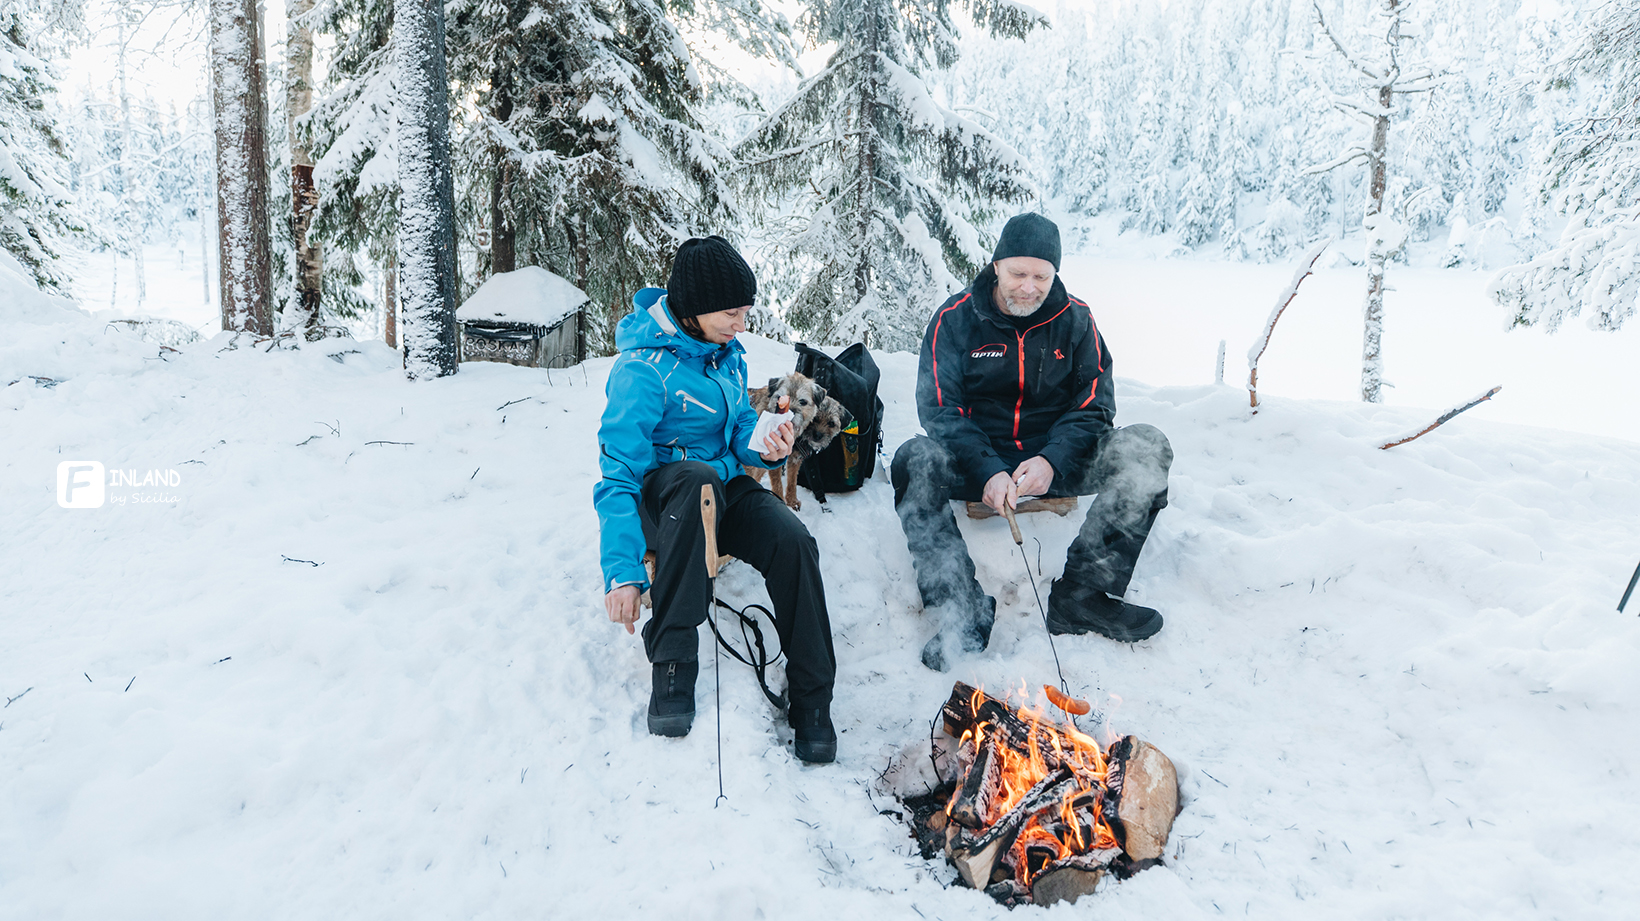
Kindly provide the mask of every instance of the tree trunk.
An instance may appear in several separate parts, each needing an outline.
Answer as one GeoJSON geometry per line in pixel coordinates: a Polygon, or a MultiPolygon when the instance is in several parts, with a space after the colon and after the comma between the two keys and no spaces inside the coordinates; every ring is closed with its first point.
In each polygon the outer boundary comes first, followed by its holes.
{"type": "Polygon", "coordinates": [[[866,79],[861,82],[859,99],[858,128],[860,135],[856,170],[857,200],[855,287],[856,302],[863,301],[869,293],[871,279],[870,242],[869,238],[875,199],[874,185],[878,150],[878,138],[875,129],[875,117],[881,67],[879,59],[881,22],[879,16],[879,4],[874,0],[870,0],[864,26],[866,79]]]}
{"type": "MultiPolygon", "coordinates": [[[[1384,71],[1385,81],[1378,89],[1379,110],[1373,121],[1373,129],[1368,155],[1369,171],[1369,195],[1364,222],[1367,240],[1367,291],[1363,310],[1364,320],[1361,392],[1363,402],[1382,402],[1382,330],[1385,269],[1389,254],[1385,241],[1387,215],[1383,214],[1387,180],[1387,139],[1390,127],[1390,113],[1395,97],[1395,80],[1400,76],[1392,62],[1384,71]]],[[[1399,0],[1386,0],[1386,9],[1392,17],[1387,40],[1393,54],[1398,47],[1400,36],[1399,0]]]]}
{"type": "Polygon", "coordinates": [[[287,134],[290,145],[292,202],[291,229],[296,262],[296,298],[288,326],[310,340],[320,336],[321,284],[323,261],[321,247],[308,243],[308,235],[319,201],[313,177],[314,164],[310,152],[298,135],[297,120],[312,108],[313,35],[302,18],[312,10],[315,0],[287,0],[287,134]]]}
{"type": "Polygon", "coordinates": [[[401,191],[398,249],[406,374],[413,380],[454,374],[458,369],[456,309],[456,269],[444,12],[442,0],[395,0],[394,41],[397,50],[398,126],[398,168],[401,191]]]}
{"type": "MultiPolygon", "coordinates": [[[[491,262],[492,274],[515,271],[516,267],[516,232],[507,217],[502,206],[511,178],[511,164],[505,149],[498,144],[494,149],[495,161],[490,206],[491,248],[491,262]]],[[[499,123],[504,124],[509,120],[513,108],[509,95],[501,89],[493,115],[499,123]]]]}
{"type": "Polygon", "coordinates": [[[127,75],[127,45],[130,37],[127,26],[126,9],[122,6],[116,10],[117,22],[117,50],[116,63],[121,115],[121,150],[119,162],[122,205],[127,243],[133,256],[138,310],[143,306],[146,298],[145,273],[141,221],[133,199],[136,172],[132,160],[133,137],[127,75]]]}
{"type": "Polygon", "coordinates": [[[223,330],[266,336],[273,335],[267,172],[265,141],[266,104],[256,0],[210,0],[210,32],[220,255],[220,304],[223,330]]]}
{"type": "Polygon", "coordinates": [[[395,255],[389,254],[384,270],[383,325],[384,340],[388,346],[396,350],[399,348],[396,317],[397,311],[397,261],[395,255]]]}

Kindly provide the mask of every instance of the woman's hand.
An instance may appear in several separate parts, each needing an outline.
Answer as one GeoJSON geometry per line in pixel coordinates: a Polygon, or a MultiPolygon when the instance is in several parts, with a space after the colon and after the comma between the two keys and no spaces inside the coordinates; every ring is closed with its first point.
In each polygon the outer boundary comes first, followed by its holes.
{"type": "Polygon", "coordinates": [[[629,584],[617,587],[607,593],[604,600],[608,617],[611,622],[624,625],[629,635],[635,632],[635,624],[639,618],[640,592],[637,586],[629,584]]]}
{"type": "Polygon", "coordinates": [[[783,460],[791,454],[795,443],[795,433],[792,423],[788,421],[779,426],[765,438],[765,444],[769,449],[760,456],[768,463],[773,464],[783,460]]]}

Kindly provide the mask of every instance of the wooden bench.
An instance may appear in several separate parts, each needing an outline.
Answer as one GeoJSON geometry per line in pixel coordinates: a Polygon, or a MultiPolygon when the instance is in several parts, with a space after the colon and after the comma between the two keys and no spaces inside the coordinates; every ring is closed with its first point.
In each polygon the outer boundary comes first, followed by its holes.
{"type": "MultiPolygon", "coordinates": [[[[1050,511],[1063,518],[1079,507],[1078,496],[1055,498],[1042,497],[1027,499],[1019,502],[1015,509],[1016,514],[1046,511],[1050,511]]],[[[982,502],[968,501],[966,505],[967,516],[971,519],[980,520],[997,517],[997,512],[982,502]]]]}

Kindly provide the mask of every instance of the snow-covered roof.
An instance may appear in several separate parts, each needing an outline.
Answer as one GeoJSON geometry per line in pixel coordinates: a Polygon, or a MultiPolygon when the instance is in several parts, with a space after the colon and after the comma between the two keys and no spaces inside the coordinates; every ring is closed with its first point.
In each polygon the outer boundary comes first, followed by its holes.
{"type": "Polygon", "coordinates": [[[554,326],[589,301],[589,296],[567,280],[541,267],[530,266],[511,272],[496,274],[483,283],[457,310],[458,320],[520,323],[549,327],[554,326]]]}

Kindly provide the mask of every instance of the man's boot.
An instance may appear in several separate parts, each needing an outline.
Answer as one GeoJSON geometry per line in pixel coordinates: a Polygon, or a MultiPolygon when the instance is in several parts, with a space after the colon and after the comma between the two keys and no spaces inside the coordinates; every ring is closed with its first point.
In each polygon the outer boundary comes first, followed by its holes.
{"type": "Polygon", "coordinates": [[[995,598],[985,594],[977,606],[966,612],[952,613],[948,607],[941,611],[942,626],[939,632],[925,644],[921,652],[921,659],[924,665],[932,670],[942,672],[947,671],[951,659],[956,653],[970,654],[982,651],[987,647],[995,618],[995,598]]]}
{"type": "Polygon", "coordinates": [[[654,663],[652,667],[652,694],[647,713],[648,727],[651,734],[678,738],[688,734],[695,714],[694,689],[699,670],[698,660],[685,662],[654,663]]]}
{"type": "Polygon", "coordinates": [[[798,757],[806,763],[829,763],[835,760],[837,745],[837,735],[829,714],[829,705],[817,707],[803,707],[793,706],[788,713],[788,721],[795,733],[795,750],[798,757]]]}
{"type": "Polygon", "coordinates": [[[1047,625],[1051,634],[1082,634],[1092,631],[1121,642],[1134,642],[1149,638],[1163,627],[1163,616],[1154,609],[1122,601],[1101,590],[1088,587],[1068,574],[1053,583],[1048,604],[1047,625]]]}

